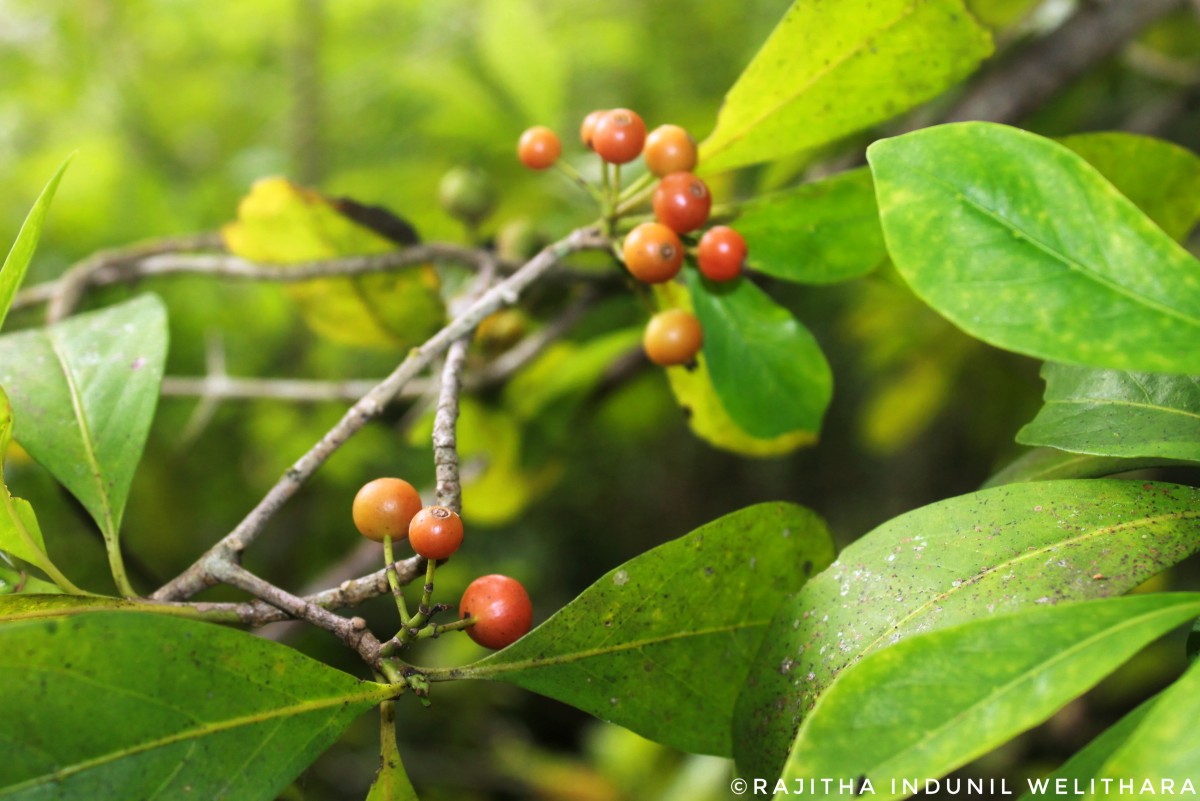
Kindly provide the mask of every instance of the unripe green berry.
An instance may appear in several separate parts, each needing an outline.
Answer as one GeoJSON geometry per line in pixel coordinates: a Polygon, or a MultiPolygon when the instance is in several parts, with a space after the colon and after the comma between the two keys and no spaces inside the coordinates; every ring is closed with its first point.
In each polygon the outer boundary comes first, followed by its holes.
{"type": "Polygon", "coordinates": [[[494,187],[484,172],[476,168],[464,167],[456,167],[445,173],[439,185],[438,196],[440,204],[448,214],[470,225],[477,225],[490,214],[494,208],[496,199],[494,187]]]}

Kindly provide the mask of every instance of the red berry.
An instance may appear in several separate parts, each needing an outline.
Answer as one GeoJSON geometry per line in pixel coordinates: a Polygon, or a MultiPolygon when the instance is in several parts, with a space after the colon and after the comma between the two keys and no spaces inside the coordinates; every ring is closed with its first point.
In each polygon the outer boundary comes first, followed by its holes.
{"type": "Polygon", "coordinates": [[[460,620],[472,615],[476,622],[466,629],[472,640],[486,648],[501,649],[513,643],[529,631],[532,624],[532,606],[529,596],[520,582],[507,576],[492,574],[477,578],[465,590],[459,605],[460,620]]]}
{"type": "Polygon", "coordinates": [[[642,151],[646,135],[645,125],[641,117],[631,110],[618,108],[607,111],[596,122],[591,141],[592,149],[607,162],[615,164],[623,164],[634,160],[642,151]]]}
{"type": "Polygon", "coordinates": [[[652,206],[657,219],[678,233],[682,234],[699,228],[707,221],[712,203],[712,198],[707,186],[703,181],[690,173],[680,172],[667,175],[660,182],[653,195],[652,206]]]}
{"type": "Polygon", "coordinates": [[[652,362],[661,366],[670,366],[683,365],[692,361],[703,345],[703,330],[697,318],[683,309],[673,308],[655,314],[649,322],[644,332],[643,345],[645,353],[652,362]]]}
{"type": "Polygon", "coordinates": [[[418,492],[411,484],[399,478],[379,478],[365,484],[356,494],[352,507],[352,515],[355,525],[363,536],[376,541],[382,541],[386,535],[394,539],[401,539],[407,536],[410,523],[422,506],[418,492]]]}
{"type": "Polygon", "coordinates": [[[580,137],[583,144],[590,149],[594,149],[592,141],[597,123],[602,116],[607,113],[607,110],[600,109],[593,111],[586,115],[581,125],[580,132],[580,137]]]}
{"type": "Polygon", "coordinates": [[[545,126],[535,126],[528,129],[521,135],[517,150],[520,161],[527,167],[537,170],[546,169],[553,165],[561,153],[561,143],[556,133],[545,126]]]}
{"type": "Polygon", "coordinates": [[[668,124],[660,126],[652,131],[645,141],[644,158],[650,172],[660,177],[677,172],[691,172],[697,164],[698,156],[696,143],[689,133],[682,127],[668,124]]]}
{"type": "Polygon", "coordinates": [[[409,527],[409,539],[415,553],[431,560],[445,559],[457,551],[462,542],[464,533],[463,524],[459,515],[446,507],[433,506],[422,509],[413,517],[409,527]]]}
{"type": "Polygon", "coordinates": [[[699,242],[697,256],[698,267],[703,275],[712,281],[727,281],[738,277],[742,271],[747,252],[747,246],[743,237],[735,229],[725,226],[715,226],[704,233],[699,242]]]}
{"type": "Polygon", "coordinates": [[[622,256],[627,268],[634,277],[646,283],[661,283],[669,280],[677,274],[682,266],[684,255],[684,248],[677,234],[666,226],[658,223],[648,222],[637,226],[627,235],[623,243],[622,256]]]}

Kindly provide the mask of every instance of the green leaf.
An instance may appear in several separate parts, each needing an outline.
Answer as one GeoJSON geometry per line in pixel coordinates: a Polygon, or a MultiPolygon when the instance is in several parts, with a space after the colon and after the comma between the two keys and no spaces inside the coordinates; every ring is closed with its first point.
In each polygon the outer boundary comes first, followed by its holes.
{"type": "Polygon", "coordinates": [[[1161,139],[1120,132],[1102,132],[1063,137],[1058,141],[1085,159],[1175,241],[1184,242],[1200,217],[1200,158],[1187,149],[1161,139]]]}
{"type": "Polygon", "coordinates": [[[898,114],[933,97],[968,74],[992,52],[991,36],[970,17],[959,0],[882,0],[870,3],[822,2],[818,0],[796,0],[726,96],[714,130],[701,145],[700,162],[704,171],[713,172],[770,160],[798,151],[825,144],[898,114]]]}
{"type": "Polygon", "coordinates": [[[1196,722],[1200,712],[1200,665],[1194,662],[1184,675],[1159,695],[1142,720],[1098,771],[1098,778],[1113,778],[1108,792],[1100,790],[1093,796],[1098,799],[1118,798],[1119,794],[1118,780],[1134,778],[1136,787],[1141,790],[1141,780],[1152,779],[1155,787],[1160,789],[1162,780],[1174,780],[1177,789],[1186,779],[1194,786],[1197,781],[1196,766],[1200,761],[1200,740],[1196,736],[1196,722]]]}
{"type": "MultiPolygon", "coordinates": [[[[221,626],[152,614],[89,612],[18,620],[0,625],[0,719],[5,720],[5,758],[0,761],[0,799],[98,798],[230,798],[269,801],[324,750],[354,718],[392,693],[388,686],[360,681],[268,640],[221,626]]],[[[0,598],[0,618],[8,607],[11,597],[0,598]]]]}
{"type": "MultiPolygon", "coordinates": [[[[816,442],[816,433],[811,431],[794,431],[776,437],[758,438],[748,433],[731,418],[714,386],[703,351],[697,357],[695,367],[673,367],[664,369],[675,399],[686,414],[689,427],[696,436],[716,447],[745,456],[768,457],[783,455],[816,442]]],[[[675,282],[655,287],[656,298],[662,308],[677,306],[691,311],[692,306],[686,289],[675,282]]]]}
{"type": "Polygon", "coordinates": [[[997,28],[1006,26],[1015,22],[1029,12],[1040,0],[967,0],[967,4],[971,12],[984,24],[997,28]]]}
{"type": "MultiPolygon", "coordinates": [[[[419,266],[346,278],[320,279],[287,285],[288,294],[298,303],[307,324],[316,332],[334,341],[361,347],[400,349],[417,345],[439,328],[444,319],[444,308],[438,292],[439,281],[431,265],[419,266]]],[[[397,249],[397,242],[353,220],[348,213],[362,207],[328,198],[278,177],[259,180],[238,206],[238,220],[223,227],[222,236],[231,253],[261,263],[289,264],[351,256],[379,254],[397,249]]],[[[394,224],[404,236],[412,233],[403,222],[394,224]]]]}
{"type": "MultiPolygon", "coordinates": [[[[1043,608],[978,620],[904,639],[865,658],[825,692],[801,725],[782,778],[790,786],[799,779],[824,778],[869,780],[879,799],[905,798],[900,780],[915,777],[940,777],[1041,722],[1095,684],[1153,640],[1200,612],[1200,593],[1133,596],[1043,608]]],[[[1192,744],[1190,770],[1200,754],[1191,733],[1200,705],[1193,703],[1188,723],[1169,732],[1192,744]]],[[[1143,764],[1119,775],[1144,777],[1154,764],[1143,764]]]]}
{"type": "MultiPolygon", "coordinates": [[[[37,567],[53,579],[62,590],[77,593],[82,592],[64,576],[53,563],[47,554],[42,533],[32,506],[25,500],[11,496],[2,476],[2,462],[12,436],[12,412],[10,402],[4,390],[0,385],[0,550],[37,567]]],[[[15,587],[26,587],[31,581],[34,588],[43,582],[34,579],[24,578],[14,569],[13,575],[4,577],[11,593],[15,587]]]]}
{"type": "Polygon", "coordinates": [[[782,280],[811,284],[829,284],[860,277],[872,271],[887,259],[870,172],[865,167],[753,200],[739,207],[735,226],[747,241],[749,267],[782,280]]]}
{"type": "Polygon", "coordinates": [[[1142,722],[1161,696],[1155,696],[1127,714],[1099,735],[1048,777],[1029,780],[1030,791],[1021,797],[1021,801],[1056,798],[1065,795],[1058,788],[1073,790],[1076,786],[1088,788],[1090,780],[1097,776],[1104,763],[1129,737],[1142,722]],[[1061,780],[1066,785],[1056,785],[1061,780]]]}
{"type": "Polygon", "coordinates": [[[820,518],[804,508],[779,502],[749,507],[716,520],[683,537],[652,549],[608,573],[533,632],[498,654],[451,673],[452,677],[500,679],[568,703],[647,737],[687,751],[725,755],[730,752],[730,721],[734,702],[774,611],[782,598],[832,559],[833,545],[820,518]]]}
{"type": "Polygon", "coordinates": [[[1200,374],[1200,264],[1151,221],[1083,159],[1065,147],[1030,133],[996,124],[973,122],[940,126],[877,142],[868,149],[888,250],[898,270],[921,298],[967,333],[999,347],[1050,360],[1112,369],[1200,374]]]}
{"type": "Polygon", "coordinates": [[[0,594],[20,593],[35,594],[55,594],[63,592],[60,588],[53,584],[29,575],[25,571],[16,569],[6,564],[0,564],[0,594]]]}
{"type": "Polygon", "coordinates": [[[3,324],[18,289],[23,281],[29,264],[36,250],[47,212],[60,181],[74,154],[65,159],[45,187],[28,214],[0,270],[0,329],[3,324]]]}
{"type": "Polygon", "coordinates": [[[733,282],[715,283],[701,277],[696,270],[685,271],[693,307],[705,333],[703,351],[714,388],[730,416],[742,430],[761,440],[798,432],[817,433],[832,394],[832,373],[823,353],[810,332],[790,312],[777,304],[750,280],[744,277],[733,282]]]}
{"type": "Polygon", "coordinates": [[[119,565],[118,533],[131,482],[142,453],[159,394],[168,339],[165,308],[155,295],[145,295],[122,304],[73,317],[49,327],[0,336],[0,384],[8,388],[16,413],[14,434],[28,452],[74,495],[91,514],[103,534],[121,594],[132,594],[119,565]]]}
{"type": "Polygon", "coordinates": [[[1186,462],[1160,458],[1134,458],[1102,457],[1063,451],[1052,448],[1036,448],[1018,458],[988,479],[981,488],[989,488],[1007,484],[1055,479],[1092,478],[1108,476],[1155,467],[1182,465],[1186,462]]]}
{"type": "Polygon", "coordinates": [[[848,546],[834,563],[780,608],[756,659],[756,667],[739,701],[734,724],[735,757],[744,775],[775,776],[780,772],[800,719],[847,668],[867,654],[909,635],[1036,605],[1101,598],[1124,593],[1200,548],[1200,490],[1176,485],[1108,480],[1078,480],[1013,484],[942,501],[892,519],[848,546]]]}
{"type": "Polygon", "coordinates": [[[1114,457],[1156,457],[1200,462],[1200,377],[1101,370],[1046,363],[1041,373],[1046,382],[1045,403],[1033,421],[1022,428],[1016,440],[1024,444],[1049,446],[1066,451],[1114,457]]]}
{"type": "Polygon", "coordinates": [[[562,114],[569,66],[548,27],[538,6],[529,0],[486,0],[479,9],[479,41],[480,55],[490,77],[498,81],[516,103],[524,120],[530,123],[554,125],[562,114]]]}
{"type": "Polygon", "coordinates": [[[420,801],[404,769],[397,745],[395,731],[395,710],[393,701],[389,700],[380,703],[381,725],[381,762],[380,767],[368,793],[367,801],[420,801]]]}

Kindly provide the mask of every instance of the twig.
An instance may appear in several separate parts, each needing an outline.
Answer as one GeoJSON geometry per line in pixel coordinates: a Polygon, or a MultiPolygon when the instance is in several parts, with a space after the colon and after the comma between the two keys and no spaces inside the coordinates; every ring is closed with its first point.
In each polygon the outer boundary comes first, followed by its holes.
{"type": "Polygon", "coordinates": [[[237,527],[211,548],[190,567],[150,596],[159,600],[181,600],[219,582],[222,565],[236,563],[245,549],[256,539],[271,518],[299,488],[342,444],[382,411],[393,397],[411,380],[454,342],[470,333],[485,317],[503,306],[515,303],[524,289],[549,271],[566,255],[586,249],[606,249],[610,243],[594,228],[584,228],[575,231],[564,239],[544,249],[516,272],[489,290],[421,346],[412,350],[393,372],[356,402],[334,426],[311,449],[292,465],[237,527]]]}
{"type": "MultiPolygon", "coordinates": [[[[199,397],[219,400],[271,399],[294,402],[355,402],[379,383],[380,379],[333,381],[295,379],[238,378],[215,371],[203,376],[164,376],[160,393],[165,397],[199,397]]],[[[591,291],[585,291],[566,308],[562,314],[477,370],[462,373],[462,382],[464,390],[475,390],[501,383],[534,359],[578,322],[597,295],[591,291]]],[[[396,395],[394,399],[413,399],[426,396],[433,391],[433,381],[415,377],[396,395]]]]}
{"type": "MultiPolygon", "coordinates": [[[[456,425],[459,414],[459,398],[463,385],[463,371],[466,361],[469,337],[465,336],[453,342],[447,350],[441,374],[441,384],[435,411],[432,440],[436,480],[436,492],[438,504],[460,514],[461,510],[461,487],[459,474],[456,435],[456,425]]],[[[480,297],[487,289],[495,275],[497,265],[493,263],[483,267],[471,291],[451,311],[456,313],[480,297]]]]}
{"type": "Polygon", "coordinates": [[[1183,6],[1185,0],[1104,0],[1100,2],[1084,3],[1076,13],[1053,32],[1022,49],[974,84],[944,116],[946,122],[974,120],[1014,123],[1041,106],[1060,89],[1084,73],[1092,66],[1116,53],[1124,44],[1152,22],[1183,6]]]}
{"type": "MultiPolygon", "coordinates": [[[[389,591],[385,568],[355,579],[343,581],[336,587],[304,595],[301,600],[328,610],[354,607],[389,591]]],[[[164,602],[173,605],[188,606],[202,613],[220,616],[226,620],[239,622],[252,627],[293,619],[289,614],[263,601],[252,601],[239,603],[221,602],[164,602]]],[[[400,583],[407,585],[423,574],[425,569],[425,559],[419,556],[413,556],[395,563],[396,574],[400,583]]]]}
{"type": "Polygon", "coordinates": [[[19,293],[14,300],[13,309],[48,301],[47,317],[49,322],[61,319],[75,309],[88,287],[135,281],[144,278],[182,274],[200,274],[227,279],[291,283],[329,277],[346,277],[388,271],[438,261],[452,261],[476,266],[493,257],[485,251],[449,243],[425,243],[386,253],[289,264],[261,264],[223,253],[195,253],[186,251],[222,247],[219,236],[210,234],[176,239],[161,240],[121,249],[100,252],[71,267],[58,280],[34,286],[19,293]]]}
{"type": "Polygon", "coordinates": [[[36,302],[48,302],[46,314],[48,324],[66,317],[78,305],[87,287],[97,274],[161,254],[174,252],[222,248],[222,243],[219,234],[208,232],[203,233],[151,240],[121,248],[100,251],[70,267],[61,278],[54,282],[34,287],[18,294],[14,300],[13,308],[18,308],[36,302]]]}
{"type": "Polygon", "coordinates": [[[286,592],[235,564],[223,562],[217,569],[217,578],[224,583],[237,587],[286,612],[293,617],[305,620],[336,635],[359,654],[369,665],[378,668],[380,643],[368,629],[362,618],[348,619],[335,614],[314,603],[286,592]]]}

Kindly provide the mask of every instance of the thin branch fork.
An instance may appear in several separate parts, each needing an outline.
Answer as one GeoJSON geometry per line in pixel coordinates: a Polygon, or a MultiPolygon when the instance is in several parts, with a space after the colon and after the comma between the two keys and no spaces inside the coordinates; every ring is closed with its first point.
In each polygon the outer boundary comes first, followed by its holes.
{"type": "Polygon", "coordinates": [[[156,600],[184,600],[205,588],[221,582],[226,565],[237,564],[243,551],[256,539],[271,518],[299,488],[341,445],[381,412],[395,395],[453,343],[467,335],[487,316],[504,306],[514,304],[526,288],[548,272],[570,253],[591,249],[606,249],[610,242],[596,228],[582,228],[543,250],[522,267],[486,292],[420,347],[413,349],[393,372],[356,402],[336,424],[311,449],[292,465],[237,527],[211,548],[190,567],[150,596],[156,600]]]}
{"type": "Polygon", "coordinates": [[[335,614],[303,598],[290,594],[255,575],[238,565],[226,562],[218,567],[216,577],[222,582],[243,590],[286,612],[289,616],[307,621],[336,635],[359,654],[370,665],[377,668],[380,663],[380,643],[367,627],[366,623],[361,617],[348,619],[335,614]]]}

